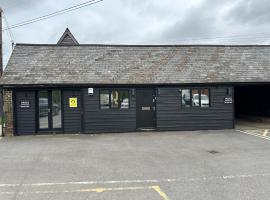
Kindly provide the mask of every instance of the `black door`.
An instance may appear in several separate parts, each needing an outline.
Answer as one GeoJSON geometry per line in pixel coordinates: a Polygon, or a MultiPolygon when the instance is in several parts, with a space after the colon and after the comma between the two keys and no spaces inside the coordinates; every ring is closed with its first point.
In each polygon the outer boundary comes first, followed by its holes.
{"type": "Polygon", "coordinates": [[[145,128],[154,129],[156,126],[156,117],[155,94],[155,90],[152,88],[144,88],[140,89],[136,89],[136,121],[137,127],[138,129],[145,128]]]}
{"type": "Polygon", "coordinates": [[[59,90],[41,90],[39,91],[38,92],[38,130],[40,131],[44,131],[61,130],[62,126],[62,116],[61,95],[61,91],[59,90]]]}

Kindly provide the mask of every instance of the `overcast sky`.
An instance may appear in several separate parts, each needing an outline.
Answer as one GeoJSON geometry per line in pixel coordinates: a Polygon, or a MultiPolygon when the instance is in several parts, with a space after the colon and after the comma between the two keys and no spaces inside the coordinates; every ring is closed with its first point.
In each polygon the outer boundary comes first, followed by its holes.
{"type": "MultiPolygon", "coordinates": [[[[192,43],[217,44],[270,44],[270,5],[269,0],[104,0],[103,2],[60,15],[49,19],[11,30],[16,43],[56,43],[64,31],[67,26],[80,43],[96,43],[151,44],[188,44],[192,43]]],[[[47,14],[87,1],[88,0],[1,0],[0,6],[3,8],[8,22],[10,26],[17,23],[47,14]]],[[[11,52],[11,43],[7,32],[5,30],[4,35],[4,63],[6,64],[11,52]]]]}

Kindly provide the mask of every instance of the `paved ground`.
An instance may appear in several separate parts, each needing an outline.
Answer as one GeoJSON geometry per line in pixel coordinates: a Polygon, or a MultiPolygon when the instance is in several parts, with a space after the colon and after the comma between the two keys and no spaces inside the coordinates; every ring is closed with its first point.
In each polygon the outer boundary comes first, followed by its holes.
{"type": "Polygon", "coordinates": [[[261,129],[270,129],[270,119],[268,118],[261,118],[257,119],[252,118],[250,119],[238,119],[236,123],[236,129],[254,130],[261,129]]]}
{"type": "Polygon", "coordinates": [[[93,135],[51,136],[30,136],[0,139],[0,200],[7,200],[11,199],[28,200],[46,199],[60,200],[84,200],[88,199],[117,200],[175,200],[184,199],[225,200],[269,199],[270,193],[270,142],[267,135],[263,138],[252,135],[246,130],[226,130],[222,131],[169,132],[110,134],[93,135]]]}

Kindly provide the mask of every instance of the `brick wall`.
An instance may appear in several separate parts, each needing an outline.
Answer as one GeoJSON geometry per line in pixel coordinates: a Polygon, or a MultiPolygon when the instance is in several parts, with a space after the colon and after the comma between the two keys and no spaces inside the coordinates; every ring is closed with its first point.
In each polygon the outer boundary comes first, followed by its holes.
{"type": "Polygon", "coordinates": [[[4,115],[4,125],[3,130],[4,136],[12,136],[14,135],[13,128],[13,105],[12,94],[12,90],[8,90],[4,89],[3,93],[3,97],[4,109],[3,107],[4,115]]]}

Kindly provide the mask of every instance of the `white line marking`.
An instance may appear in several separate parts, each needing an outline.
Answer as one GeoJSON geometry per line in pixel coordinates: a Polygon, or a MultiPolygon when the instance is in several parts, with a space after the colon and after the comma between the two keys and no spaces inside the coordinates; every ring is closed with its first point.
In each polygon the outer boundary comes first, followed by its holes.
{"type": "MultiPolygon", "coordinates": [[[[22,186],[43,186],[60,185],[89,185],[106,184],[121,184],[138,183],[151,183],[168,182],[174,182],[177,180],[175,179],[162,179],[160,180],[154,179],[150,180],[124,180],[112,181],[90,181],[72,182],[64,182],[46,183],[38,183],[26,184],[22,184],[22,186]]],[[[0,184],[0,187],[15,187],[21,185],[19,184],[0,184]]]]}
{"type": "Polygon", "coordinates": [[[262,134],[253,133],[245,131],[240,130],[236,130],[236,131],[250,135],[258,137],[263,139],[270,140],[270,137],[261,135],[262,134]]]}
{"type": "Polygon", "coordinates": [[[268,132],[268,130],[267,128],[264,132],[263,136],[267,136],[268,132]]]}
{"type": "MultiPolygon", "coordinates": [[[[26,187],[37,186],[43,186],[64,185],[95,185],[100,184],[98,185],[113,184],[122,184],[143,183],[152,183],[173,182],[184,182],[203,181],[214,180],[221,179],[219,180],[236,179],[244,178],[265,177],[269,177],[270,173],[263,173],[261,174],[252,174],[232,175],[214,176],[204,177],[200,177],[184,179],[178,178],[180,179],[163,179],[157,180],[159,179],[145,180],[129,180],[109,181],[93,181],[73,182],[65,182],[45,183],[41,183],[21,184],[21,185],[22,186],[26,187]]],[[[0,187],[15,187],[20,186],[20,185],[20,184],[0,184],[0,187]]]]}

